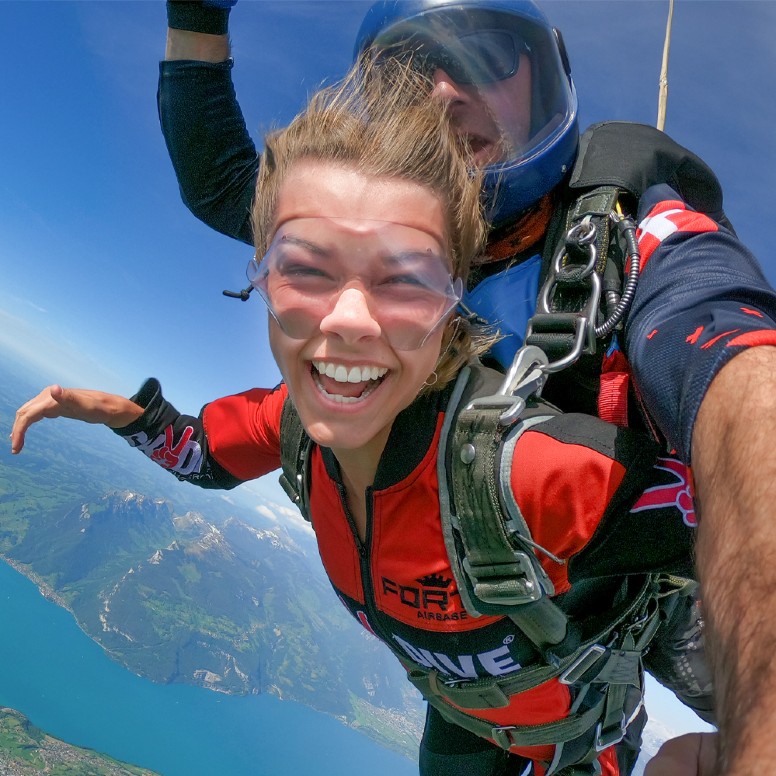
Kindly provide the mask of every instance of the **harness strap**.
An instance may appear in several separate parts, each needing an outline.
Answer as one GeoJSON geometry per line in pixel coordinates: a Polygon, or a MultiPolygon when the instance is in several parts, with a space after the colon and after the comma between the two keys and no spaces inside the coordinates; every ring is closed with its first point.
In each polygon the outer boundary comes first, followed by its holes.
{"type": "Polygon", "coordinates": [[[297,412],[291,400],[287,397],[284,402],[281,415],[280,430],[280,449],[282,472],[279,478],[280,485],[291,500],[299,509],[304,519],[310,522],[309,506],[308,469],[307,465],[313,442],[306,433],[297,412]]]}
{"type": "Polygon", "coordinates": [[[603,360],[600,381],[600,392],[598,398],[598,416],[602,419],[622,427],[628,427],[628,393],[630,385],[630,367],[624,354],[618,346],[616,334],[603,360]]]}
{"type": "Polygon", "coordinates": [[[568,767],[577,765],[577,774],[589,773],[601,751],[619,742],[623,737],[632,714],[626,717],[630,686],[641,694],[642,680],[641,657],[661,623],[660,611],[666,599],[681,591],[687,580],[666,576],[647,576],[631,599],[615,608],[612,618],[568,657],[560,659],[557,666],[539,665],[521,669],[509,676],[457,681],[401,657],[410,681],[446,720],[494,742],[504,748],[554,745],[557,751],[547,773],[567,772],[568,767]],[[552,679],[577,687],[578,694],[569,716],[555,722],[536,725],[497,726],[472,714],[475,709],[503,708],[509,705],[511,696],[532,688],[552,679]]]}
{"type": "MultiPolygon", "coordinates": [[[[403,655],[399,658],[416,686],[428,685],[434,695],[466,708],[498,708],[490,703],[486,706],[466,705],[462,702],[467,696],[473,698],[479,693],[490,695],[489,687],[498,686],[499,692],[492,697],[506,697],[526,691],[555,678],[566,684],[588,683],[601,675],[607,678],[621,676],[614,671],[623,656],[609,644],[613,631],[638,629],[639,637],[634,650],[643,650],[651,639],[660,622],[656,608],[652,603],[660,594],[670,595],[669,591],[661,594],[657,581],[651,576],[645,576],[636,592],[627,600],[614,607],[602,625],[589,634],[572,653],[560,658],[555,665],[539,664],[522,668],[506,676],[475,679],[450,680],[437,671],[415,662],[403,655]]],[[[671,592],[679,590],[678,583],[671,592]]]]}
{"type": "MultiPolygon", "coordinates": [[[[506,524],[499,498],[502,440],[506,429],[500,421],[504,407],[488,407],[474,402],[458,414],[453,434],[451,452],[451,483],[456,520],[455,527],[464,551],[462,564],[466,575],[466,583],[480,613],[508,615],[542,653],[562,642],[567,634],[567,617],[547,596],[555,590],[534,554],[525,522],[506,524]]],[[[523,431],[518,423],[518,434],[523,431]]]]}
{"type": "Polygon", "coordinates": [[[525,340],[526,344],[537,346],[545,352],[551,364],[557,364],[559,368],[571,363],[584,353],[595,353],[595,336],[589,331],[582,331],[595,326],[598,309],[598,289],[602,289],[605,303],[611,308],[610,293],[618,294],[621,290],[620,274],[608,261],[611,239],[610,215],[614,210],[623,189],[608,184],[582,194],[570,206],[565,219],[565,228],[557,239],[548,240],[544,259],[546,267],[545,279],[539,294],[536,313],[529,321],[525,340]],[[570,239],[575,230],[584,226],[590,232],[591,240],[582,242],[588,246],[585,253],[579,253],[579,244],[570,239]]]}
{"type": "Polygon", "coordinates": [[[598,256],[597,272],[602,275],[606,264],[611,234],[609,216],[614,209],[623,190],[615,186],[601,186],[578,197],[568,216],[568,228],[588,218],[597,222],[596,237],[596,245],[598,256]]]}
{"type": "Polygon", "coordinates": [[[514,747],[554,746],[575,740],[590,731],[597,730],[606,706],[606,695],[604,694],[589,708],[570,716],[556,721],[534,725],[519,725],[499,726],[487,721],[473,716],[439,701],[433,695],[427,698],[428,703],[435,707],[446,721],[468,730],[478,736],[493,741],[502,749],[508,750],[514,747]]]}

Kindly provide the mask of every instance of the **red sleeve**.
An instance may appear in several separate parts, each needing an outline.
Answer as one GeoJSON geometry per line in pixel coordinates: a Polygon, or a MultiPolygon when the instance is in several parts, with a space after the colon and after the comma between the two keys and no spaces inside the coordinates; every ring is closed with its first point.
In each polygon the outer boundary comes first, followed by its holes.
{"type": "Polygon", "coordinates": [[[238,478],[248,480],[257,478],[280,467],[280,421],[283,403],[287,395],[287,388],[283,384],[274,390],[254,389],[238,394],[221,398],[206,405],[202,415],[211,455],[221,466],[238,478]]]}

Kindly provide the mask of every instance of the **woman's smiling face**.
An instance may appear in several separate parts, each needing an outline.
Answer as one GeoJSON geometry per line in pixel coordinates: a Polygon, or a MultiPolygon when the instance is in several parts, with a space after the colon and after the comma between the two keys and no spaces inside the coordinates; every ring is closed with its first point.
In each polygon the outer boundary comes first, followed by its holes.
{"type": "Polygon", "coordinates": [[[313,273],[308,264],[321,259],[327,279],[330,265],[337,269],[331,274],[348,278],[333,296],[313,331],[283,330],[274,317],[270,316],[270,346],[306,431],[319,444],[336,450],[361,450],[378,460],[396,416],[413,401],[439,360],[445,322],[456,301],[451,294],[444,304],[419,303],[411,288],[424,288],[427,278],[441,290],[442,279],[449,284],[446,225],[442,203],[432,191],[408,180],[367,175],[342,165],[308,160],[294,164],[280,188],[274,222],[275,233],[289,242],[291,271],[302,273],[305,281],[313,273]],[[423,335],[412,338],[411,332],[420,329],[423,335]],[[400,260],[400,273],[392,270],[400,260]]]}

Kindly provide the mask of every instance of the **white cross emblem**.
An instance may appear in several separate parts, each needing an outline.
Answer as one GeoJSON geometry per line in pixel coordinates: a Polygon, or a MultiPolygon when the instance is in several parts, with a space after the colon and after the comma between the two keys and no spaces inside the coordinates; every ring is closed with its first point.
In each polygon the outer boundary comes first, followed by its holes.
{"type": "Polygon", "coordinates": [[[652,235],[660,242],[670,235],[677,231],[679,227],[668,217],[685,212],[683,209],[672,209],[646,218],[638,225],[641,232],[640,241],[648,234],[652,235]]]}

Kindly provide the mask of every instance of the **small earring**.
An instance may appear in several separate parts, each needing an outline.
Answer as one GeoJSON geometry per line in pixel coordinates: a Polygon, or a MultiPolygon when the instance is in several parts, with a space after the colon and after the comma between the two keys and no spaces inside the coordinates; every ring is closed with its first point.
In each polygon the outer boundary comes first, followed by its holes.
{"type": "Polygon", "coordinates": [[[430,387],[436,384],[438,380],[438,376],[436,371],[432,371],[430,377],[434,377],[430,382],[428,377],[423,383],[423,387],[430,387]]]}

